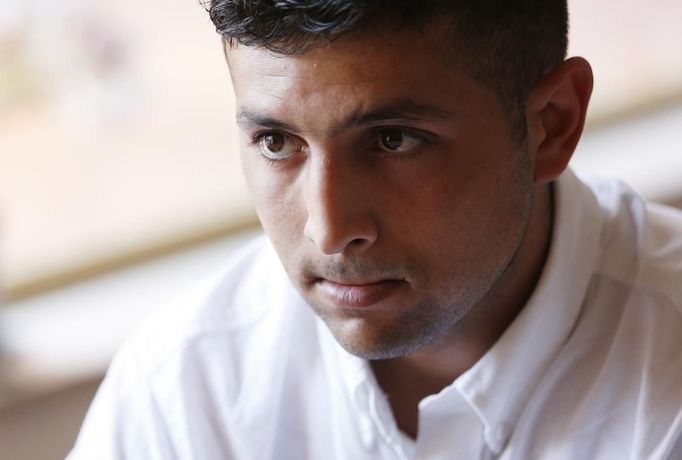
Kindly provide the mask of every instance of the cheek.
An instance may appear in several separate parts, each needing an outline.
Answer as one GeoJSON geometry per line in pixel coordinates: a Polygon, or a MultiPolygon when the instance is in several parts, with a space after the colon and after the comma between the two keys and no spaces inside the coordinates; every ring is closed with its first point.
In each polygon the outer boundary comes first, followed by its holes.
{"type": "Polygon", "coordinates": [[[290,245],[297,235],[303,233],[302,210],[298,204],[296,183],[289,181],[287,175],[274,170],[259,158],[249,158],[242,154],[242,166],[247,186],[260,221],[264,229],[278,250],[290,245]]]}
{"type": "Polygon", "coordinates": [[[418,241],[428,248],[431,256],[444,257],[461,262],[465,266],[476,265],[486,259],[491,263],[500,258],[505,259],[508,248],[518,239],[518,229],[524,225],[527,192],[528,186],[524,184],[522,159],[508,156],[490,161],[477,161],[475,156],[432,169],[430,179],[423,182],[421,186],[415,189],[410,208],[398,208],[398,220],[410,224],[402,226],[402,236],[408,245],[418,241]]]}

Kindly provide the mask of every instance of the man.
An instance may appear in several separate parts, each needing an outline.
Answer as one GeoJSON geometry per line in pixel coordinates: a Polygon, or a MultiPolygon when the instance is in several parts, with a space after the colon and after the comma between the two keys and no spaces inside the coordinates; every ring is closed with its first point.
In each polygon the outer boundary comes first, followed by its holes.
{"type": "Polygon", "coordinates": [[[566,2],[557,1],[242,1],[212,0],[207,9],[223,40],[236,95],[244,171],[266,236],[245,249],[222,278],[194,301],[151,322],[119,352],[89,413],[71,458],[292,459],[677,459],[682,458],[682,217],[674,210],[647,204],[619,183],[578,177],[565,169],[582,132],[593,80],[590,65],[581,58],[566,59],[566,2]]]}

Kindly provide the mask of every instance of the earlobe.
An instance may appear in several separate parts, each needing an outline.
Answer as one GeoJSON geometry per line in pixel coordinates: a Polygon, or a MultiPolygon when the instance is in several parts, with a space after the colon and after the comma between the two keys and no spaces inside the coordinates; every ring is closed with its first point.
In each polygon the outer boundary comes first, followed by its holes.
{"type": "Polygon", "coordinates": [[[528,121],[528,148],[535,152],[535,179],[537,183],[549,182],[555,179],[565,170],[582,134],[588,105],[593,85],[593,77],[591,68],[588,62],[582,58],[574,57],[566,61],[546,75],[531,92],[527,100],[526,117],[528,121]]]}

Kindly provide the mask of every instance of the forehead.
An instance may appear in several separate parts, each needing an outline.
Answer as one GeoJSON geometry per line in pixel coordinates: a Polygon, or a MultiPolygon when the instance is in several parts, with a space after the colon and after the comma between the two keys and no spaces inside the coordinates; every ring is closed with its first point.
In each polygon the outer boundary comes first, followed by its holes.
{"type": "Polygon", "coordinates": [[[396,31],[370,32],[341,38],[329,44],[315,47],[300,55],[280,55],[261,48],[238,46],[226,51],[237,100],[238,112],[246,111],[284,119],[296,118],[309,130],[322,129],[354,112],[361,112],[402,100],[408,100],[418,105],[455,113],[461,110],[469,110],[484,89],[474,81],[458,66],[455,58],[449,54],[450,47],[446,43],[452,36],[443,29],[434,26],[422,31],[407,29],[396,31]]]}

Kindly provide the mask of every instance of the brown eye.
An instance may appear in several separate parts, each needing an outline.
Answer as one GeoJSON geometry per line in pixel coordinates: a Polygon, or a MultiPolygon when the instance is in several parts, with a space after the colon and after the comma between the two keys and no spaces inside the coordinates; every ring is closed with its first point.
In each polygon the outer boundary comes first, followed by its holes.
{"type": "Polygon", "coordinates": [[[381,134],[381,144],[383,148],[390,151],[397,150],[400,148],[403,142],[403,134],[401,130],[387,130],[381,134]]]}
{"type": "Polygon", "coordinates": [[[293,137],[283,133],[271,132],[263,135],[259,138],[258,143],[262,155],[268,159],[273,160],[281,160],[290,156],[300,149],[300,147],[293,137]]]}
{"type": "Polygon", "coordinates": [[[409,153],[419,146],[423,143],[423,138],[406,130],[395,128],[381,130],[379,134],[379,147],[386,152],[399,153],[409,153]]]}
{"type": "Polygon", "coordinates": [[[270,133],[272,134],[267,134],[263,137],[261,146],[271,152],[276,153],[280,152],[284,146],[285,140],[283,135],[279,133],[270,133]]]}

